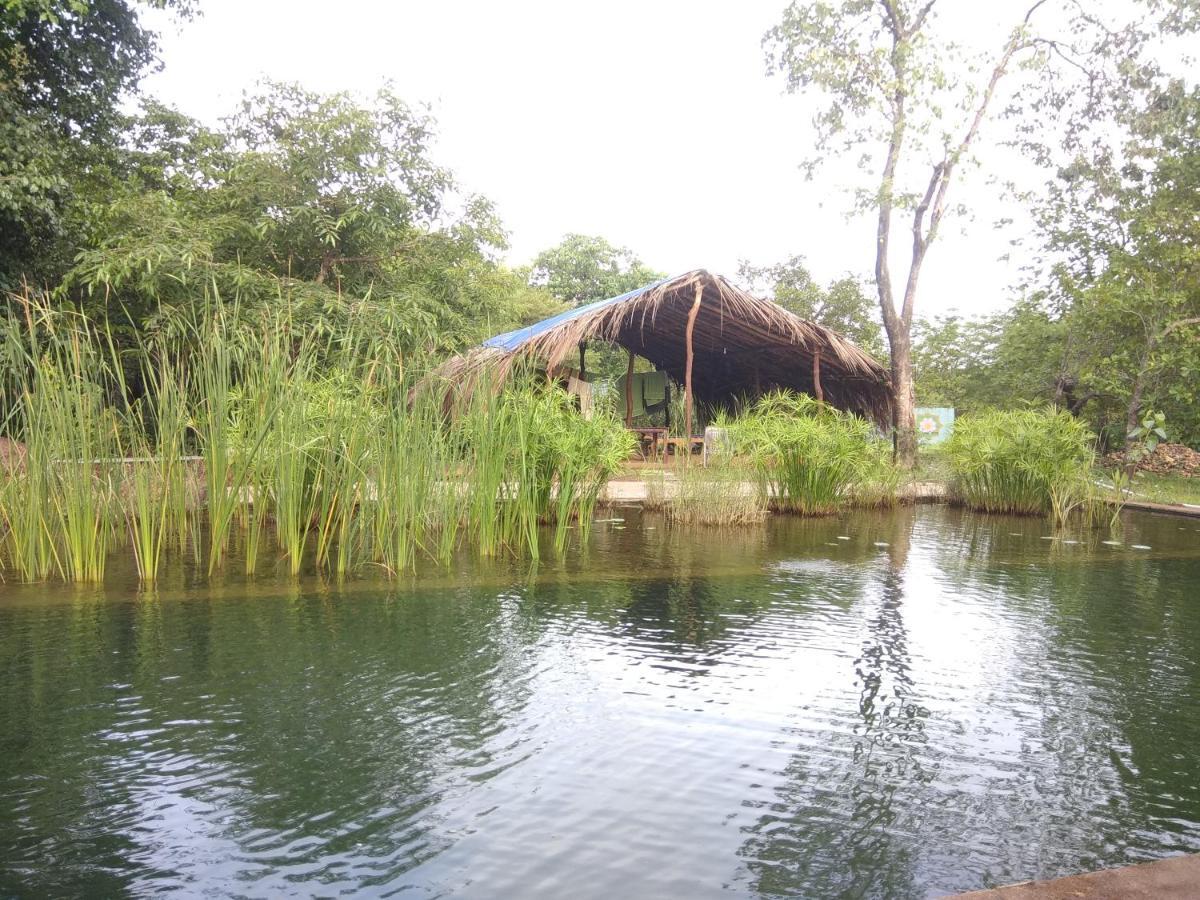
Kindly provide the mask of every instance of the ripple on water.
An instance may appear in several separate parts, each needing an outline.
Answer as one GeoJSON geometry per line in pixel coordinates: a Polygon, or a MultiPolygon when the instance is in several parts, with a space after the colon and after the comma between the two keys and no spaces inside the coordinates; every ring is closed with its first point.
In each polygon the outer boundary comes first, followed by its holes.
{"type": "Polygon", "coordinates": [[[1195,535],[1144,517],[1129,517],[1121,549],[1081,536],[1078,544],[1039,541],[1041,524],[922,507],[831,521],[782,520],[748,535],[646,527],[632,514],[624,531],[596,532],[589,554],[496,582],[495,570],[464,559],[453,584],[363,582],[243,600],[215,596],[134,604],[115,588],[110,599],[0,605],[0,894],[166,892],[295,896],[342,893],[489,896],[923,896],[1200,849],[1200,613],[1193,589],[1200,572],[1195,535]]]}

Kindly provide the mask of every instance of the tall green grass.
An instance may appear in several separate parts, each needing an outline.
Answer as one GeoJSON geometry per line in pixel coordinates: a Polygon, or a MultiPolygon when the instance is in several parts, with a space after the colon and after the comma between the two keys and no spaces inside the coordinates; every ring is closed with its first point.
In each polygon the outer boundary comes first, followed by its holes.
{"type": "Polygon", "coordinates": [[[697,526],[739,526],[760,524],[768,517],[768,498],[755,482],[755,470],[744,461],[731,458],[723,458],[704,466],[690,460],[672,471],[673,481],[649,482],[648,506],[662,508],[668,522],[674,525],[697,526]]]}
{"type": "Polygon", "coordinates": [[[54,571],[68,581],[92,582],[102,580],[118,507],[115,493],[121,428],[117,412],[106,400],[115,385],[99,337],[82,317],[72,314],[49,316],[44,309],[30,304],[7,319],[4,338],[8,348],[6,383],[13,385],[8,429],[26,440],[25,468],[7,478],[1,501],[9,558],[24,579],[42,579],[54,571]]]}
{"type": "Polygon", "coordinates": [[[173,316],[170,330],[120,350],[110,331],[28,297],[5,318],[0,382],[5,386],[3,432],[28,444],[28,454],[18,472],[0,473],[0,565],[26,579],[101,580],[112,552],[131,553],[143,583],[154,583],[168,555],[190,547],[214,574],[236,547],[250,576],[276,564],[294,576],[309,567],[337,576],[371,565],[399,573],[424,556],[445,562],[462,547],[489,556],[510,553],[538,557],[550,533],[559,552],[578,528],[585,534],[602,486],[632,450],[633,438],[611,414],[582,418],[568,394],[530,375],[499,391],[486,384],[464,396],[445,386],[413,391],[418,370],[365,327],[338,334],[296,329],[285,297],[278,307],[248,315],[214,296],[187,316],[173,316]]]}
{"type": "Polygon", "coordinates": [[[721,418],[718,423],[731,431],[737,452],[750,457],[761,488],[775,509],[809,515],[830,514],[846,504],[863,503],[874,505],[893,500],[899,477],[890,459],[890,451],[867,420],[819,403],[806,395],[777,391],[762,396],[736,419],[721,418]]]}
{"type": "Polygon", "coordinates": [[[1027,409],[978,413],[958,420],[946,450],[952,468],[954,495],[966,505],[985,511],[1033,515],[1049,515],[1061,523],[1077,512],[1091,516],[1098,504],[1091,476],[1095,461],[1095,438],[1085,424],[1064,411],[1027,409]]]}
{"type": "Polygon", "coordinates": [[[119,491],[131,547],[141,582],[150,584],[156,581],[163,557],[170,546],[182,547],[185,543],[190,514],[196,502],[189,490],[190,480],[185,457],[189,417],[183,378],[170,361],[160,357],[157,364],[148,364],[143,372],[145,394],[128,407],[125,432],[128,436],[121,452],[126,457],[120,475],[119,491]]]}

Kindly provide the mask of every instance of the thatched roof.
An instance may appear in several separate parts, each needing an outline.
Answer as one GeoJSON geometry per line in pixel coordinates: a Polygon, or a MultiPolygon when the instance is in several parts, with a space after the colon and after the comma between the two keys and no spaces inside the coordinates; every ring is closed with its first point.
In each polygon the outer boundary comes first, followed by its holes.
{"type": "Polygon", "coordinates": [[[685,330],[698,285],[703,293],[694,323],[692,388],[697,399],[713,404],[781,387],[813,394],[813,356],[820,353],[820,380],[826,401],[837,407],[859,413],[888,428],[891,422],[891,394],[887,369],[843,335],[792,314],[775,303],[752,296],[720,276],[699,269],[615,297],[573,309],[533,325],[491,338],[479,347],[446,361],[433,373],[460,386],[470,385],[485,373],[498,384],[522,361],[533,360],[551,369],[561,366],[583,341],[603,341],[621,346],[648,360],[683,384],[686,357],[685,330]]]}

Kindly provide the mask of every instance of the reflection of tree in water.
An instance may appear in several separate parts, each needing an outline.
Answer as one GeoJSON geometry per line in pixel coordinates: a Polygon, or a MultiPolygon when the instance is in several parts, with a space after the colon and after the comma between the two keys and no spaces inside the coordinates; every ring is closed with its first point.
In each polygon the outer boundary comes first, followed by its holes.
{"type": "Polygon", "coordinates": [[[751,827],[742,851],[760,894],[832,897],[903,897],[921,893],[915,879],[914,844],[909,840],[919,823],[912,818],[917,806],[913,791],[932,780],[933,772],[920,756],[928,710],[920,705],[911,672],[907,629],[903,618],[904,580],[912,523],[911,515],[897,514],[885,566],[877,585],[879,598],[865,618],[865,634],[860,654],[853,660],[858,696],[850,734],[821,722],[792,732],[807,748],[792,757],[769,811],[751,827]]]}

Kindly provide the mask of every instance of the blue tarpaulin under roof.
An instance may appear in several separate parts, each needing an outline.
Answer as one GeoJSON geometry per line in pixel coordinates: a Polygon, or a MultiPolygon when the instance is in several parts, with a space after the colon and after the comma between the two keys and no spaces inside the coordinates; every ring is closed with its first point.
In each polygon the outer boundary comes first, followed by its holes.
{"type": "Polygon", "coordinates": [[[522,344],[559,326],[572,320],[586,317],[597,311],[632,300],[682,276],[676,276],[661,280],[614,297],[593,302],[561,313],[531,325],[495,336],[484,342],[482,346],[510,352],[517,350],[522,344]]]}

